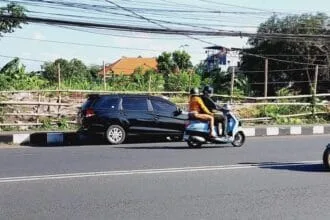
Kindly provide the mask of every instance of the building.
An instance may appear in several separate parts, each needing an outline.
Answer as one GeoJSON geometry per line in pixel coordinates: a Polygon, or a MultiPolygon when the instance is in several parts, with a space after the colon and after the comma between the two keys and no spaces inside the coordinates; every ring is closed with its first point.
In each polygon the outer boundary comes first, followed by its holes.
{"type": "Polygon", "coordinates": [[[231,67],[236,66],[237,69],[239,58],[237,49],[232,49],[221,46],[211,46],[209,47],[205,47],[206,51],[207,57],[204,61],[205,70],[206,72],[210,72],[214,70],[228,71],[232,69],[231,67]]]}
{"type": "MultiPolygon", "coordinates": [[[[156,58],[145,58],[139,57],[135,58],[131,57],[123,57],[109,65],[106,65],[105,68],[106,75],[112,74],[117,75],[122,75],[120,74],[127,75],[131,75],[134,71],[134,70],[138,68],[142,68],[143,72],[150,69],[155,70],[157,70],[157,63],[156,58]]],[[[100,70],[99,75],[103,75],[103,70],[104,69],[100,70]]]]}

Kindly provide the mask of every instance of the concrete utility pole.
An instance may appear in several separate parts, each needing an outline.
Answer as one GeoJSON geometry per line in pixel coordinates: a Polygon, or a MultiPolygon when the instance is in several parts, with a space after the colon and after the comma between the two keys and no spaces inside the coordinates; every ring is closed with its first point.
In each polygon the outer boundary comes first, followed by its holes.
{"type": "Polygon", "coordinates": [[[316,100],[317,88],[318,74],[319,70],[319,66],[317,65],[316,64],[315,70],[314,83],[313,88],[314,86],[313,90],[312,105],[312,112],[313,116],[315,116],[316,110],[316,100]]]}
{"type": "Polygon", "coordinates": [[[315,97],[317,93],[317,83],[318,79],[319,67],[317,64],[315,70],[314,85],[314,93],[315,97]]]}
{"type": "Polygon", "coordinates": [[[266,58],[265,61],[265,75],[264,90],[264,97],[267,98],[268,94],[268,58],[266,58]]]}

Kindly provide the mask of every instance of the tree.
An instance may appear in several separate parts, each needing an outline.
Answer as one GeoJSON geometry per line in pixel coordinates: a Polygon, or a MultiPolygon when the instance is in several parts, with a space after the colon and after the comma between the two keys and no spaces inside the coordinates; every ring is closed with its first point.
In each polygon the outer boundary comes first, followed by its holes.
{"type": "Polygon", "coordinates": [[[188,92],[189,90],[190,89],[194,87],[200,87],[201,82],[201,78],[199,75],[192,73],[194,72],[183,71],[178,74],[172,73],[168,75],[168,77],[166,85],[166,90],[169,91],[184,91],[188,92]]]}
{"type": "Polygon", "coordinates": [[[157,66],[158,72],[163,73],[161,74],[167,75],[173,72],[174,68],[174,63],[172,58],[172,54],[170,53],[164,52],[156,59],[157,61],[157,66]]]}
{"type": "Polygon", "coordinates": [[[190,55],[184,51],[174,51],[172,55],[173,57],[173,61],[177,66],[179,69],[180,70],[187,70],[193,67],[192,62],[190,60],[190,55]]]}
{"type": "MultiPolygon", "coordinates": [[[[275,95],[277,90],[285,87],[292,86],[295,90],[305,94],[310,92],[310,88],[311,84],[314,80],[315,64],[330,66],[330,42],[320,38],[298,38],[294,37],[284,38],[274,36],[270,38],[262,37],[262,33],[275,34],[306,34],[313,35],[330,34],[324,27],[327,16],[321,12],[315,15],[307,14],[289,16],[282,18],[275,15],[271,17],[264,23],[260,24],[257,32],[259,36],[250,38],[248,42],[251,46],[251,48],[244,50],[242,54],[242,62],[241,71],[246,71],[246,75],[252,86],[253,93],[257,95],[264,95],[264,71],[265,59],[254,55],[253,54],[269,57],[268,95],[275,95]],[[278,61],[285,60],[286,62],[278,61]]],[[[319,80],[329,80],[329,68],[320,68],[319,76],[319,80]]],[[[329,81],[327,85],[329,87],[329,81]]]]}
{"type": "Polygon", "coordinates": [[[74,81],[78,82],[84,80],[91,80],[92,78],[91,72],[89,68],[81,61],[77,59],[73,59],[69,61],[65,59],[59,58],[61,59],[58,59],[53,62],[47,62],[42,65],[43,75],[43,76],[51,82],[56,82],[58,79],[58,65],[60,68],[61,79],[66,80],[74,81]]]}
{"type": "Polygon", "coordinates": [[[190,60],[190,55],[184,51],[175,51],[172,53],[163,52],[159,57],[158,55],[157,61],[158,65],[157,68],[159,72],[165,74],[163,75],[167,75],[171,73],[177,73],[181,71],[186,71],[192,68],[192,63],[190,60]]]}
{"type": "Polygon", "coordinates": [[[41,79],[38,75],[28,74],[25,70],[25,66],[21,64],[19,58],[16,58],[6,64],[0,71],[0,86],[1,90],[11,90],[15,89],[19,90],[30,89],[39,89],[44,87],[47,83],[46,81],[41,79]]]}
{"type": "Polygon", "coordinates": [[[0,38],[2,35],[2,33],[11,33],[13,32],[15,28],[21,28],[21,24],[26,22],[25,21],[25,17],[26,17],[24,12],[26,11],[25,8],[14,3],[9,3],[8,5],[4,7],[0,7],[0,38]]]}
{"type": "Polygon", "coordinates": [[[134,85],[136,90],[143,91],[160,91],[164,89],[164,79],[163,75],[158,73],[154,70],[153,69],[149,69],[145,71],[142,67],[138,67],[134,72],[131,77],[132,82],[134,85]]]}

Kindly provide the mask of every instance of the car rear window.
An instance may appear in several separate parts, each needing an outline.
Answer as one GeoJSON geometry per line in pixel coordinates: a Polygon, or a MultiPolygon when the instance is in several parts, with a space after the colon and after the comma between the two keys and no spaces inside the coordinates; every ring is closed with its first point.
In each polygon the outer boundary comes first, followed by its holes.
{"type": "Polygon", "coordinates": [[[148,111],[148,109],[147,98],[143,97],[124,97],[123,99],[122,106],[124,110],[142,111],[148,111]]]}
{"type": "Polygon", "coordinates": [[[118,97],[104,96],[105,97],[101,97],[94,103],[93,108],[98,109],[118,109],[119,98],[118,97]]]}
{"type": "Polygon", "coordinates": [[[87,101],[84,102],[81,108],[82,110],[86,110],[86,109],[90,108],[95,100],[96,99],[88,98],[87,101]]]}

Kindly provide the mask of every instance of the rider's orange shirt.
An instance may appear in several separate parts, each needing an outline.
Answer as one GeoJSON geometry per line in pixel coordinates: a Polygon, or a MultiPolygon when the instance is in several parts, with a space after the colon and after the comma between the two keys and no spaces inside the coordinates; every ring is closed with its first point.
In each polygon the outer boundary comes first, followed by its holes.
{"type": "Polygon", "coordinates": [[[189,112],[194,112],[203,113],[207,114],[212,115],[212,114],[205,105],[202,100],[199,96],[191,96],[189,104],[189,112]]]}

